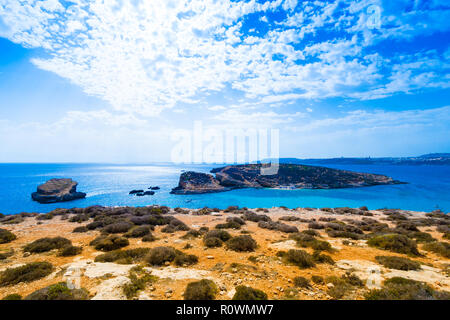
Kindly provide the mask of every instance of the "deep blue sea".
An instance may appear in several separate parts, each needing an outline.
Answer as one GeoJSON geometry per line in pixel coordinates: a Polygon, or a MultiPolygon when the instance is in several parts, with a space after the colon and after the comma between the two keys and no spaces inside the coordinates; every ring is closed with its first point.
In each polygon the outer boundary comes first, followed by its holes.
{"type": "Polygon", "coordinates": [[[180,166],[159,164],[147,165],[78,164],[77,164],[0,164],[0,213],[11,214],[22,212],[48,212],[56,208],[86,207],[92,205],[115,206],[142,206],[155,204],[176,207],[199,208],[204,206],[222,208],[232,205],[251,208],[260,207],[286,206],[291,208],[300,207],[337,207],[341,206],[358,207],[365,205],[370,209],[387,208],[396,208],[421,211],[430,211],[439,208],[446,212],[450,212],[450,166],[365,165],[326,165],[335,168],[363,172],[384,174],[408,183],[403,185],[383,186],[330,190],[292,190],[246,189],[220,193],[197,195],[170,195],[170,190],[178,184],[178,179],[182,170],[193,170],[205,172],[216,166],[206,165],[184,165],[180,166]],[[78,190],[87,193],[87,198],[69,202],[53,204],[40,204],[31,200],[31,193],[35,191],[37,186],[52,178],[61,178],[64,177],[71,178],[79,183],[78,190]],[[151,186],[158,186],[162,189],[153,196],[137,197],[127,194],[131,189],[146,189],[151,186]]]}

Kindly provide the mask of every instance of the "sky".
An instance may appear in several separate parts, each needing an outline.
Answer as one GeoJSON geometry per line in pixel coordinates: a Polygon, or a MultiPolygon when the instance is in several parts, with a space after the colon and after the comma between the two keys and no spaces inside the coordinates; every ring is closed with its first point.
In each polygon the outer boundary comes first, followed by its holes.
{"type": "Polygon", "coordinates": [[[277,130],[279,134],[279,156],[302,158],[412,156],[435,152],[450,152],[450,3],[445,0],[418,0],[304,1],[290,0],[260,1],[98,0],[0,0],[0,162],[99,162],[142,163],[173,160],[173,149],[181,142],[174,133],[194,134],[195,125],[200,123],[204,130],[277,130]]]}

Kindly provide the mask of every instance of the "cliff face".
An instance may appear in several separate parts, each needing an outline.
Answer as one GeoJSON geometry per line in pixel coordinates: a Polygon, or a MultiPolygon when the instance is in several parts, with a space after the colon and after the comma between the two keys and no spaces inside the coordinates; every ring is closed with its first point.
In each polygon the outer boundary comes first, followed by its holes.
{"type": "Polygon", "coordinates": [[[197,194],[217,192],[227,191],[231,189],[221,185],[220,185],[219,181],[210,174],[201,173],[190,171],[181,174],[178,186],[171,191],[172,194],[197,194]]]}
{"type": "Polygon", "coordinates": [[[359,187],[381,185],[397,184],[402,183],[389,177],[382,175],[355,172],[312,166],[289,164],[280,164],[277,175],[261,175],[261,164],[251,164],[249,165],[244,165],[228,166],[211,170],[215,177],[209,174],[190,172],[183,173],[180,177],[179,186],[171,191],[175,194],[187,194],[217,192],[241,188],[279,188],[302,189],[325,189],[359,187]]]}
{"type": "Polygon", "coordinates": [[[86,193],[76,191],[78,183],[70,179],[52,179],[37,187],[37,192],[32,193],[32,199],[40,203],[50,203],[70,201],[72,200],[84,198],[86,197],[86,193]]]}

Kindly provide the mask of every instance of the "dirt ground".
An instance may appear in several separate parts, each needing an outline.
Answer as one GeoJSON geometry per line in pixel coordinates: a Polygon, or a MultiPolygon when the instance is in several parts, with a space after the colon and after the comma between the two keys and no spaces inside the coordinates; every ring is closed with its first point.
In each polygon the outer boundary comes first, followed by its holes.
{"type": "MultiPolygon", "coordinates": [[[[270,299],[312,299],[319,300],[332,299],[327,293],[327,284],[319,285],[312,283],[311,287],[306,289],[289,289],[294,287],[292,279],[300,275],[309,279],[314,275],[325,277],[344,274],[346,270],[356,272],[364,282],[370,276],[367,265],[377,265],[380,269],[383,278],[397,275],[394,271],[376,264],[375,256],[384,255],[405,256],[369,247],[363,240],[345,242],[343,238],[329,238],[323,230],[319,230],[323,239],[329,241],[336,250],[330,254],[336,265],[318,264],[314,268],[304,269],[284,264],[275,254],[282,249],[290,249],[293,245],[292,241],[288,241],[288,234],[259,228],[256,223],[247,221],[241,230],[226,230],[233,235],[240,235],[244,229],[256,240],[258,247],[254,252],[242,253],[219,248],[206,248],[201,239],[186,240],[180,239],[186,232],[180,231],[170,234],[161,232],[161,227],[157,227],[153,233],[159,239],[149,243],[143,242],[139,239],[130,239],[130,245],[124,249],[143,247],[171,246],[182,251],[199,257],[199,262],[193,266],[188,268],[164,267],[149,270],[160,278],[152,285],[147,287],[140,295],[141,299],[181,299],[187,284],[199,278],[209,278],[216,282],[221,291],[217,299],[231,299],[234,289],[238,285],[245,285],[265,291],[270,299]],[[183,249],[187,243],[193,246],[188,249],[183,249]]],[[[9,294],[16,293],[25,296],[43,287],[65,280],[64,273],[71,264],[81,263],[101,271],[102,265],[92,262],[100,252],[89,246],[89,242],[99,235],[99,231],[90,231],[86,233],[72,233],[72,229],[87,223],[71,223],[58,216],[50,220],[38,220],[29,217],[22,223],[14,225],[0,225],[0,228],[8,229],[17,235],[17,240],[7,244],[0,244],[0,253],[14,250],[14,254],[6,260],[0,261],[0,270],[36,261],[48,261],[56,267],[56,271],[45,278],[28,283],[22,283],[12,286],[0,287],[0,299],[9,294]],[[56,251],[39,254],[23,255],[23,246],[39,238],[60,236],[70,239],[74,245],[83,247],[82,253],[74,257],[58,257],[56,251]]],[[[412,279],[419,278],[439,290],[450,291],[450,279],[444,270],[450,264],[449,260],[428,252],[423,251],[427,256],[413,259],[422,263],[429,268],[421,271],[408,271],[412,279]]],[[[120,286],[126,279],[117,277],[128,275],[118,268],[117,273],[109,272],[99,276],[81,276],[81,286],[89,291],[92,298],[104,290],[111,291],[98,296],[104,299],[124,299],[120,286]],[[111,279],[117,278],[115,286],[111,279]]],[[[318,210],[271,208],[267,214],[275,221],[281,216],[292,215],[307,219],[325,217],[332,217],[338,220],[349,219],[361,219],[362,217],[331,214],[318,210]]],[[[235,214],[222,212],[211,215],[174,214],[175,217],[186,223],[189,227],[197,229],[204,226],[213,229],[216,224],[224,222],[228,216],[235,216],[235,214]]],[[[445,241],[434,227],[423,227],[420,231],[426,231],[440,241],[445,241]]],[[[354,291],[348,299],[363,299],[363,295],[367,288],[363,288],[354,291]]],[[[307,223],[282,221],[295,226],[300,230],[308,229],[307,223]]],[[[374,219],[381,219],[385,223],[389,223],[382,212],[372,211],[374,219]]],[[[414,217],[423,217],[425,213],[413,212],[414,217]]],[[[301,248],[311,254],[313,249],[301,248]]]]}

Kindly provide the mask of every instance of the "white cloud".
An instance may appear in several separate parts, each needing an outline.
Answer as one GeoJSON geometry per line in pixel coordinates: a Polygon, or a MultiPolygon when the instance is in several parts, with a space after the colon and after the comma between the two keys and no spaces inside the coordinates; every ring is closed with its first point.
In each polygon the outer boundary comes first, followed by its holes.
{"type": "MultiPolygon", "coordinates": [[[[187,2],[179,0],[123,1],[82,0],[61,2],[57,0],[36,1],[32,0],[15,1],[0,0],[0,35],[26,47],[44,48],[45,55],[32,59],[33,63],[40,68],[55,73],[79,86],[88,94],[100,97],[109,102],[116,111],[153,116],[165,109],[203,101],[212,93],[225,93],[231,88],[245,94],[245,102],[267,103],[293,99],[321,99],[329,97],[351,97],[361,99],[374,99],[402,92],[408,93],[424,88],[449,86],[442,79],[443,61],[449,53],[433,60],[436,64],[427,66],[427,70],[420,73],[414,63],[422,57],[416,56],[408,63],[400,61],[400,57],[388,58],[373,51],[371,45],[390,38],[412,37],[437,31],[450,30],[450,11],[442,7],[442,3],[435,1],[427,7],[418,5],[408,12],[404,10],[406,2],[373,0],[322,2],[300,2],[296,0],[258,1],[233,1],[195,0],[187,2]],[[248,15],[254,13],[263,13],[283,8],[287,13],[287,19],[270,26],[267,34],[260,37],[245,34],[243,24],[248,15]],[[381,30],[370,29],[367,24],[369,5],[378,5],[382,10],[381,30]],[[335,31],[340,35],[316,43],[302,42],[307,35],[314,35],[319,31],[335,31]],[[396,65],[403,65],[403,70],[397,70],[396,65]]],[[[270,22],[265,14],[260,20],[270,22]]]]}

